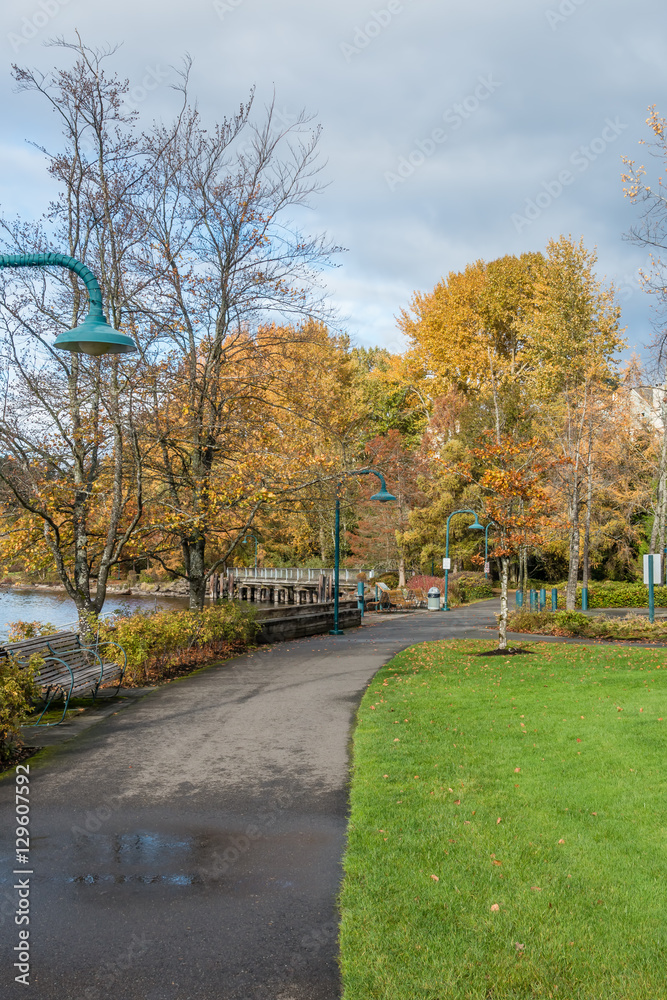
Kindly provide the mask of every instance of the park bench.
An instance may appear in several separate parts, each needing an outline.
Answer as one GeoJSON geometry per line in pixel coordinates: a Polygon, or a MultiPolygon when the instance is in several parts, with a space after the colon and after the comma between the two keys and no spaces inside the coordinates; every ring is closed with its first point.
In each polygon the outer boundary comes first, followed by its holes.
{"type": "Polygon", "coordinates": [[[55,723],[45,723],[45,725],[58,725],[64,720],[70,700],[74,696],[90,693],[95,701],[101,686],[112,681],[118,681],[114,697],[120,689],[126,666],[126,655],[121,646],[111,640],[89,645],[84,644],[77,633],[69,631],[22,640],[0,646],[0,657],[10,656],[22,666],[27,666],[34,655],[39,656],[43,661],[36,671],[35,678],[42,694],[44,707],[35,725],[39,724],[52,702],[62,697],[64,702],[62,717],[55,723]],[[122,664],[105,658],[112,646],[121,652],[122,664]]]}

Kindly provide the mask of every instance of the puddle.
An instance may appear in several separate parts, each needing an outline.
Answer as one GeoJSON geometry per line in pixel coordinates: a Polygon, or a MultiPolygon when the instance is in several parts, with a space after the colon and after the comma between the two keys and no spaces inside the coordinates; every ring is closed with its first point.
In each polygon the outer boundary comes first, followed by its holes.
{"type": "Polygon", "coordinates": [[[332,835],[321,831],[260,832],[259,826],[249,826],[235,829],[201,829],[191,834],[148,830],[114,833],[97,832],[86,835],[46,837],[40,845],[39,858],[33,878],[37,882],[78,886],[84,893],[87,887],[146,886],[182,888],[197,887],[240,897],[269,893],[292,893],[319,867],[323,849],[328,847],[332,835]]]}
{"type": "Polygon", "coordinates": [[[180,885],[187,886],[197,884],[205,884],[205,879],[200,875],[135,874],[88,874],[67,877],[63,877],[63,881],[68,883],[94,885],[103,884],[119,885],[124,884],[144,884],[180,885]]]}

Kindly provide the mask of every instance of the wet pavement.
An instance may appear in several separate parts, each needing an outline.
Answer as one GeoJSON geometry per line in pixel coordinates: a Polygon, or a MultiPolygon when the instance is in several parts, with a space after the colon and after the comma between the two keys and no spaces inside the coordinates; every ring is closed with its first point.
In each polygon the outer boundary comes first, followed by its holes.
{"type": "Polygon", "coordinates": [[[0,808],[5,818],[0,845],[1,994],[5,999],[28,995],[34,1000],[330,1000],[339,997],[336,903],[346,827],[349,737],[358,702],[374,673],[398,651],[417,642],[447,637],[489,638],[498,600],[457,611],[369,617],[363,627],[339,636],[314,637],[265,648],[146,694],[30,763],[30,836],[29,876],[15,875],[14,781],[0,782],[0,808]],[[30,990],[14,980],[20,929],[30,929],[30,990]],[[29,881],[29,924],[15,924],[19,880],[29,881]]]}

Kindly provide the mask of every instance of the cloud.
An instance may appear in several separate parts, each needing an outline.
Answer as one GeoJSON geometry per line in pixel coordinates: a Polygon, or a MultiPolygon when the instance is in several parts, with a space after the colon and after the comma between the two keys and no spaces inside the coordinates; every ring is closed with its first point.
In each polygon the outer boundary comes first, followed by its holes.
{"type": "MultiPolygon", "coordinates": [[[[444,274],[476,259],[543,248],[548,238],[567,231],[598,247],[601,273],[618,278],[633,274],[646,255],[621,239],[636,215],[622,195],[620,154],[635,154],[645,128],[646,107],[664,94],[667,74],[664,44],[654,26],[662,23],[663,9],[658,0],[639,0],[630,19],[625,0],[518,0],[431,4],[421,0],[343,0],[332,6],[297,0],[218,0],[195,0],[185,9],[181,0],[118,0],[112,8],[68,0],[35,38],[15,53],[7,37],[40,9],[38,1],[20,0],[0,12],[0,39],[6,40],[0,62],[0,89],[5,125],[0,197],[5,211],[29,211],[52,194],[48,180],[37,180],[29,154],[32,198],[22,196],[20,177],[26,157],[24,138],[55,142],[55,121],[32,96],[12,94],[9,65],[13,61],[48,67],[57,55],[40,44],[50,34],[70,35],[77,26],[90,44],[123,41],[116,61],[142,99],[135,104],[144,120],[169,115],[177,102],[164,73],[188,51],[194,58],[192,84],[204,116],[211,120],[233,110],[256,83],[258,104],[270,100],[274,86],[279,106],[294,112],[305,106],[322,124],[328,186],[307,222],[323,228],[349,251],[326,280],[352,335],[362,343],[400,344],[393,317],[415,289],[428,289],[444,274]],[[566,168],[576,177],[520,232],[510,221],[566,168]],[[608,117],[628,125],[583,172],[569,163],[573,152],[600,136],[608,117]],[[474,108],[475,87],[488,74],[501,84],[474,108]],[[419,159],[411,175],[391,188],[384,175],[419,159]],[[467,100],[471,111],[455,129],[445,114],[467,100]],[[143,86],[149,71],[160,77],[159,85],[143,86]],[[434,142],[435,129],[446,131],[446,139],[434,142]]],[[[635,290],[622,302],[632,344],[650,340],[650,298],[635,290]]]]}

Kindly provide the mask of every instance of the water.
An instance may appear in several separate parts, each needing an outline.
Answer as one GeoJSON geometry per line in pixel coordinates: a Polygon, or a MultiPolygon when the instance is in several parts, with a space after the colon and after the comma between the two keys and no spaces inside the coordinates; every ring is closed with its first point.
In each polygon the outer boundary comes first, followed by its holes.
{"type": "MultiPolygon", "coordinates": [[[[75,604],[63,593],[18,589],[0,590],[0,640],[7,640],[9,624],[18,620],[48,622],[59,628],[77,627],[77,616],[75,604]]],[[[170,597],[153,594],[142,596],[109,595],[102,610],[104,614],[128,607],[133,611],[140,610],[152,610],[156,605],[160,609],[179,610],[188,607],[188,599],[184,597],[170,597]]]]}

